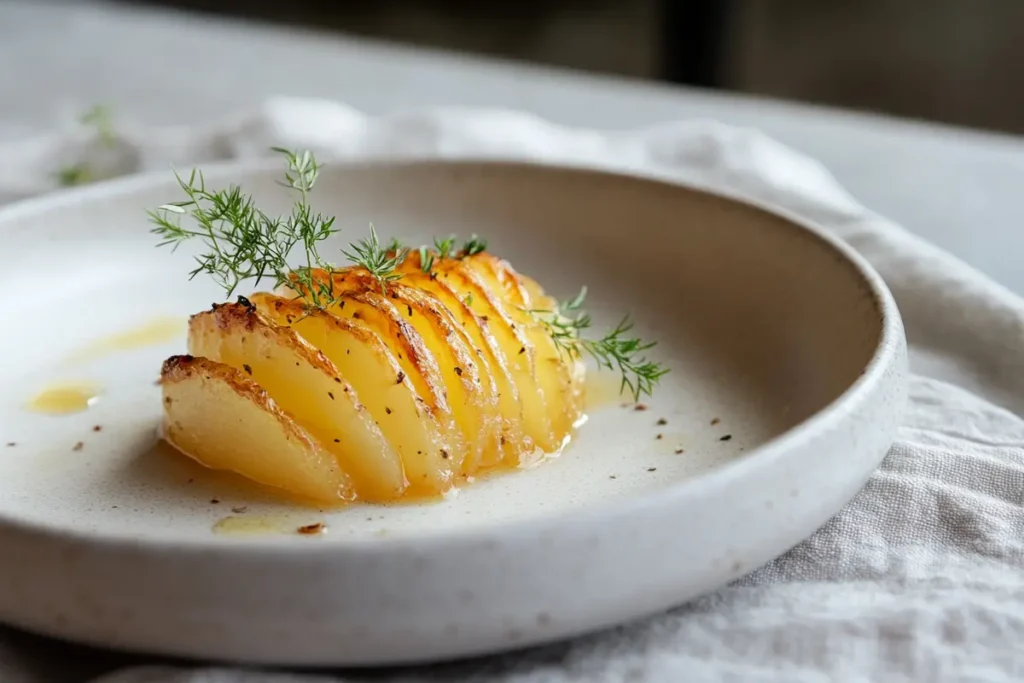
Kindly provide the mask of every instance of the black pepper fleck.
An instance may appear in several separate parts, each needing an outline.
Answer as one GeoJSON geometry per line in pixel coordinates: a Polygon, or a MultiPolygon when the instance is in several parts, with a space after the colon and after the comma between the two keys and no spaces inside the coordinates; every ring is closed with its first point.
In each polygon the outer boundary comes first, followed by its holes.
{"type": "Polygon", "coordinates": [[[462,368],[457,366],[454,369],[457,375],[462,376],[463,372],[462,368]]]}
{"type": "Polygon", "coordinates": [[[342,383],[342,381],[339,377],[335,377],[334,380],[337,383],[342,383]]]}
{"type": "Polygon", "coordinates": [[[79,441],[73,446],[72,450],[74,451],[78,451],[82,450],[84,446],[83,442],[79,441]]]}
{"type": "Polygon", "coordinates": [[[634,410],[637,411],[644,411],[648,410],[648,406],[647,405],[642,403],[639,403],[634,406],[634,410]]]}
{"type": "Polygon", "coordinates": [[[714,426],[720,423],[720,418],[716,417],[711,420],[710,425],[714,426]]]}
{"type": "Polygon", "coordinates": [[[667,425],[667,420],[664,418],[659,418],[656,423],[657,425],[662,426],[667,425]]]}
{"type": "Polygon", "coordinates": [[[525,353],[525,347],[521,347],[518,353],[521,355],[521,354],[525,353]]]}
{"type": "Polygon", "coordinates": [[[653,472],[656,471],[657,468],[653,467],[649,467],[651,468],[647,468],[648,473],[649,472],[653,472]]]}
{"type": "Polygon", "coordinates": [[[14,447],[17,445],[16,442],[7,442],[6,445],[6,447],[14,447]]]}
{"type": "Polygon", "coordinates": [[[339,438],[335,438],[332,440],[336,443],[340,443],[340,439],[339,438]]]}
{"type": "Polygon", "coordinates": [[[447,459],[450,457],[448,452],[446,450],[442,449],[440,453],[443,459],[447,459]]]}
{"type": "Polygon", "coordinates": [[[219,504],[220,502],[220,500],[216,498],[212,498],[210,501],[211,504],[219,504]]]}
{"type": "Polygon", "coordinates": [[[400,384],[404,381],[405,377],[405,373],[403,371],[399,371],[399,372],[396,378],[396,384],[400,384]]]}
{"type": "Polygon", "coordinates": [[[407,305],[407,312],[409,317],[412,317],[413,313],[411,306],[412,305],[407,305]]]}
{"type": "Polygon", "coordinates": [[[676,454],[680,454],[684,453],[684,449],[682,448],[678,448],[673,452],[676,454]]]}
{"type": "Polygon", "coordinates": [[[391,413],[392,415],[392,410],[391,408],[386,406],[385,408],[386,414],[390,415],[391,413]]]}
{"type": "Polygon", "coordinates": [[[731,434],[729,434],[722,436],[719,440],[725,442],[723,441],[727,441],[731,440],[732,436],[731,434]]]}
{"type": "Polygon", "coordinates": [[[251,376],[252,375],[252,371],[251,366],[247,364],[243,364],[243,368],[246,373],[251,376]]]}
{"type": "Polygon", "coordinates": [[[658,440],[659,440],[663,439],[663,435],[662,433],[658,433],[655,438],[658,440]]]}
{"type": "Polygon", "coordinates": [[[333,392],[328,392],[328,396],[332,399],[330,400],[335,400],[335,398],[333,392]]]}

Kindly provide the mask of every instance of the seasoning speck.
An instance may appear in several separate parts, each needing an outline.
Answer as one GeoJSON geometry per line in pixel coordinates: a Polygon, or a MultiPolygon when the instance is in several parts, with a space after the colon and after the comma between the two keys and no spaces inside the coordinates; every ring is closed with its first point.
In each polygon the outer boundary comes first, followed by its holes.
{"type": "Polygon", "coordinates": [[[396,384],[401,384],[404,380],[406,375],[403,371],[399,371],[399,372],[396,379],[396,384]]]}
{"type": "Polygon", "coordinates": [[[525,347],[521,347],[518,353],[521,354],[525,353],[525,347]]]}
{"type": "Polygon", "coordinates": [[[714,426],[720,423],[720,418],[716,417],[711,420],[710,425],[714,426]]]}
{"type": "Polygon", "coordinates": [[[447,450],[442,449],[440,452],[443,459],[447,459],[450,457],[448,452],[447,451],[447,450]]]}
{"type": "Polygon", "coordinates": [[[655,467],[649,467],[651,468],[647,468],[647,472],[652,472],[656,471],[657,468],[655,467]]]}
{"type": "Polygon", "coordinates": [[[247,364],[243,364],[243,368],[246,373],[251,376],[252,374],[252,370],[251,366],[247,364]]]}
{"type": "Polygon", "coordinates": [[[247,512],[248,508],[247,506],[236,506],[231,508],[231,512],[237,514],[241,514],[247,512]]]}
{"type": "Polygon", "coordinates": [[[340,443],[340,439],[339,438],[335,438],[332,440],[336,443],[340,443]]]}
{"type": "Polygon", "coordinates": [[[328,392],[328,396],[332,399],[330,400],[335,400],[335,398],[333,392],[328,392]]]}
{"type": "Polygon", "coordinates": [[[617,479],[617,476],[615,475],[609,475],[609,479],[617,479]]]}
{"type": "Polygon", "coordinates": [[[637,403],[634,407],[635,412],[636,411],[644,411],[648,410],[648,406],[645,404],[641,403],[637,403]]]}
{"type": "Polygon", "coordinates": [[[315,535],[323,533],[326,529],[326,525],[320,521],[312,524],[301,526],[297,529],[297,533],[304,535],[315,535]]]}
{"type": "Polygon", "coordinates": [[[386,414],[390,415],[391,413],[392,415],[392,410],[391,408],[386,406],[385,408],[386,414]]]}
{"type": "Polygon", "coordinates": [[[216,498],[212,498],[210,501],[211,504],[219,504],[220,502],[220,500],[216,498]]]}
{"type": "Polygon", "coordinates": [[[680,454],[684,453],[684,449],[682,448],[678,448],[673,452],[676,454],[680,454]]]}
{"type": "Polygon", "coordinates": [[[659,418],[656,423],[656,425],[661,426],[667,425],[667,420],[664,418],[659,418]]]}
{"type": "Polygon", "coordinates": [[[454,369],[454,370],[458,376],[462,376],[463,372],[462,368],[457,366],[454,369]]]}
{"type": "Polygon", "coordinates": [[[189,478],[187,482],[189,484],[195,483],[194,482],[194,478],[189,478]]]}
{"type": "Polygon", "coordinates": [[[72,450],[74,451],[78,451],[82,450],[84,446],[83,442],[79,441],[73,446],[72,450]]]}
{"type": "Polygon", "coordinates": [[[16,442],[7,442],[6,445],[6,447],[14,447],[17,445],[16,442]]]}
{"type": "Polygon", "coordinates": [[[663,435],[662,433],[658,433],[656,436],[657,441],[658,440],[662,440],[663,439],[663,435]]]}
{"type": "Polygon", "coordinates": [[[727,441],[731,440],[732,436],[731,434],[727,434],[719,438],[720,441],[727,441]]]}

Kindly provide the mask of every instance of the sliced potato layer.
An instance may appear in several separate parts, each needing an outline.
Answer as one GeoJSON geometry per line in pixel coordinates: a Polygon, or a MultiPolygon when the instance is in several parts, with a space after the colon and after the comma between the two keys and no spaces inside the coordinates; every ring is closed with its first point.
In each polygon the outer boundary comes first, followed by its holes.
{"type": "Polygon", "coordinates": [[[561,448],[581,416],[583,367],[579,360],[555,343],[540,311],[557,311],[557,305],[536,282],[515,272],[508,263],[485,253],[434,258],[426,265],[414,250],[398,264],[395,278],[384,283],[362,267],[310,273],[322,284],[330,284],[332,306],[313,309],[298,284],[274,294],[260,293],[191,317],[188,361],[169,359],[164,375],[168,440],[208,466],[231,470],[317,501],[355,499],[385,502],[407,496],[442,495],[460,479],[500,466],[520,466],[561,448]]]}
{"type": "Polygon", "coordinates": [[[164,410],[163,436],[176,448],[205,466],[214,469],[232,471],[259,483],[286,490],[296,496],[327,504],[354,499],[356,495],[350,478],[338,465],[333,455],[302,429],[254,382],[232,367],[204,358],[176,356],[165,361],[161,376],[164,410]]]}
{"type": "Polygon", "coordinates": [[[401,460],[385,439],[369,413],[356,397],[352,387],[326,357],[289,328],[275,325],[251,307],[241,304],[226,304],[192,317],[189,326],[189,350],[191,354],[222,362],[246,373],[307,431],[319,440],[337,458],[338,464],[351,475],[360,498],[376,501],[391,500],[402,494],[407,485],[401,460]]]}

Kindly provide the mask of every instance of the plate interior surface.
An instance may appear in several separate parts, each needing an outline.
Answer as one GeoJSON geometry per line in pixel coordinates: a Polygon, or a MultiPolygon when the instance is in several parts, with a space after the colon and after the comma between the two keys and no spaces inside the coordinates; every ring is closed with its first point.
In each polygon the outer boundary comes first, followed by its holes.
{"type": "MultiPolygon", "coordinates": [[[[614,375],[592,374],[587,422],[562,456],[528,471],[485,478],[442,502],[324,510],[296,507],[234,478],[205,471],[159,443],[155,435],[161,410],[157,377],[163,357],[184,351],[186,318],[225,296],[203,276],[188,281],[192,252],[157,248],[144,211],[180,197],[171,179],[130,182],[97,192],[64,195],[49,206],[10,211],[0,221],[5,267],[0,276],[0,300],[8,324],[0,344],[0,524],[83,541],[130,542],[139,548],[203,547],[223,558],[261,546],[286,553],[362,548],[412,539],[422,547],[432,540],[473,533],[500,541],[517,524],[640,501],[679,487],[700,487],[703,477],[760,457],[760,450],[834,402],[861,377],[886,334],[882,303],[861,272],[834,245],[776,215],[700,191],[603,174],[512,165],[417,163],[326,169],[312,197],[317,209],[336,215],[341,234],[323,253],[365,236],[371,221],[381,235],[420,245],[437,235],[486,236],[492,249],[562,299],[587,286],[597,333],[630,314],[641,337],[659,342],[651,355],[672,369],[641,407],[618,395],[614,375]],[[101,391],[85,412],[55,417],[26,409],[34,394],[55,383],[88,383],[101,391]],[[154,325],[163,331],[138,344],[111,338],[154,325]],[[328,531],[314,538],[293,533],[298,525],[325,522],[328,531]]],[[[275,211],[289,207],[275,168],[208,174],[208,183],[240,183],[275,211]]],[[[800,497],[814,496],[796,476],[788,490],[768,489],[764,497],[790,512],[778,519],[821,517],[837,500],[801,504],[800,497]]],[[[564,628],[519,627],[522,642],[536,641],[616,620],[610,612],[572,617],[568,608],[564,628]]],[[[369,655],[376,662],[494,649],[500,644],[469,639],[464,644],[424,645],[407,656],[369,655]]],[[[56,612],[33,622],[7,608],[8,617],[38,630],[82,638],[86,617],[63,617],[73,625],[60,628],[56,612]]],[[[701,566],[717,561],[722,583],[739,571],[712,546],[691,549],[701,566]]],[[[140,643],[104,632],[104,642],[191,655],[187,646],[140,643]]],[[[298,660],[358,664],[358,654],[320,650],[298,660]]],[[[777,554],[799,539],[785,535],[748,555],[755,560],[777,554]]],[[[234,641],[222,650],[228,658],[259,658],[234,641]]],[[[754,510],[761,501],[730,501],[754,510]]],[[[687,525],[687,519],[664,519],[666,525],[687,525]]]]}

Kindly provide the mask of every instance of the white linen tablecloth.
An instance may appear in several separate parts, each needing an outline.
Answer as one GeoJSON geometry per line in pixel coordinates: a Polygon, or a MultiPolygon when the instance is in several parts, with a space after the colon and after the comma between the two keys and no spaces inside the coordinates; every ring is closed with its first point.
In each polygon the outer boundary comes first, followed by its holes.
{"type": "Polygon", "coordinates": [[[195,667],[99,654],[0,630],[0,680],[4,683],[79,683],[101,671],[95,683],[309,683],[343,681],[524,683],[762,681],[1024,681],[1024,301],[947,254],[856,203],[819,164],[755,132],[706,121],[684,121],[636,131],[608,132],[562,128],[519,113],[462,109],[414,111],[373,119],[337,102],[279,99],[267,102],[260,111],[198,129],[118,128],[114,144],[103,144],[91,128],[72,126],[43,137],[0,144],[0,202],[55,189],[55,171],[84,160],[103,175],[266,155],[270,145],[313,148],[326,160],[388,157],[509,158],[610,168],[725,187],[814,220],[858,249],[886,279],[903,313],[911,345],[911,406],[894,448],[860,495],[821,530],[791,552],[718,593],[639,624],[527,652],[429,668],[381,673],[346,672],[293,674],[195,667]]]}

